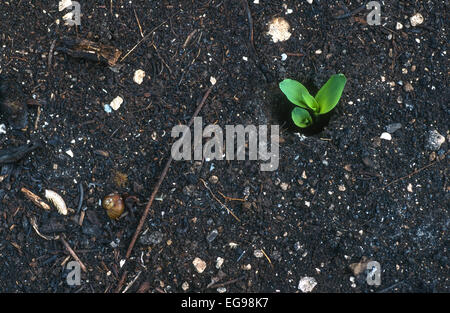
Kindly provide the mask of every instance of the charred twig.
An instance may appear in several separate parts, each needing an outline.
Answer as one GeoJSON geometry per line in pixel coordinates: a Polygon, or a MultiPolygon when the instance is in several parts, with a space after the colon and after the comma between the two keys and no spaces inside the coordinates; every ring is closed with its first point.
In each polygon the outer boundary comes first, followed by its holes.
{"type": "Polygon", "coordinates": [[[121,278],[115,291],[115,293],[119,293],[122,288],[122,287],[125,282],[128,272],[129,271],[124,271],[124,272],[121,278]]]}
{"type": "Polygon", "coordinates": [[[76,39],[64,38],[62,42],[62,46],[57,48],[56,50],[61,51],[75,58],[79,58],[108,63],[108,65],[113,66],[116,64],[122,52],[114,47],[94,42],[84,39],[76,39]]]}
{"type": "Polygon", "coordinates": [[[256,56],[256,50],[254,46],[254,37],[253,22],[250,9],[247,0],[242,0],[242,2],[246,11],[249,25],[249,40],[254,53],[255,53],[256,56]]]}
{"type": "Polygon", "coordinates": [[[59,237],[59,239],[63,244],[69,253],[80,265],[81,269],[85,272],[87,272],[87,268],[86,267],[76,254],[74,251],[63,237],[59,237]]]}
{"type": "Polygon", "coordinates": [[[80,193],[78,205],[77,212],[78,214],[81,210],[82,204],[83,204],[84,192],[83,187],[81,181],[79,184],[79,193],[80,193]]]}

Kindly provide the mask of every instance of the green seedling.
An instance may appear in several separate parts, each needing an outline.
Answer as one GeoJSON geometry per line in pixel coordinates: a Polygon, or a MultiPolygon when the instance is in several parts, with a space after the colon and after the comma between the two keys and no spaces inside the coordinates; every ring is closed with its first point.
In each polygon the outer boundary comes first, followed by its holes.
{"type": "Polygon", "coordinates": [[[311,96],[306,87],[297,81],[290,79],[283,80],[279,85],[281,91],[285,94],[289,101],[296,105],[291,114],[293,122],[299,127],[304,128],[312,125],[313,123],[312,113],[314,117],[328,113],[336,106],[340,99],[347,80],[344,74],[335,74],[324,84],[318,92],[315,97],[311,96]]]}

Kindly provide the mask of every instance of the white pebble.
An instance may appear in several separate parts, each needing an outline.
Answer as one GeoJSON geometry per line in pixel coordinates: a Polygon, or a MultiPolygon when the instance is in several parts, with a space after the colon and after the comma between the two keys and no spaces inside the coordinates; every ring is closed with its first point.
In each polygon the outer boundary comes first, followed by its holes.
{"type": "Polygon", "coordinates": [[[133,81],[138,84],[140,85],[142,83],[145,76],[145,72],[143,70],[139,69],[140,70],[136,70],[133,77],[133,81]]]}
{"type": "Polygon", "coordinates": [[[192,263],[196,269],[198,273],[202,273],[206,268],[206,262],[197,257],[193,260],[193,262],[192,263]]]}
{"type": "Polygon", "coordinates": [[[216,262],[216,268],[219,269],[220,269],[224,262],[224,259],[220,257],[217,257],[216,262]]]}
{"type": "Polygon", "coordinates": [[[118,96],[110,103],[110,107],[114,110],[118,110],[123,102],[123,99],[119,96],[118,96]]]}
{"type": "Polygon", "coordinates": [[[423,23],[424,22],[424,18],[423,17],[420,13],[416,13],[416,14],[410,17],[410,22],[413,27],[414,27],[423,23]]]}
{"type": "Polygon", "coordinates": [[[413,192],[412,185],[410,182],[407,187],[407,191],[411,193],[413,192]]]}
{"type": "Polygon", "coordinates": [[[313,0],[307,0],[308,3],[311,4],[313,3],[313,0]]]}
{"type": "Polygon", "coordinates": [[[319,55],[322,54],[322,50],[320,49],[319,49],[315,51],[315,54],[319,55]]]}
{"type": "Polygon", "coordinates": [[[382,139],[390,141],[392,138],[391,134],[390,134],[387,132],[383,132],[380,137],[382,139]]]}
{"type": "Polygon", "coordinates": [[[286,60],[288,56],[286,55],[288,54],[283,53],[281,56],[281,60],[284,61],[286,60]]]}
{"type": "Polygon", "coordinates": [[[263,252],[260,250],[255,250],[254,252],[254,256],[257,258],[259,258],[263,257],[263,252]]]}
{"type": "Polygon", "coordinates": [[[248,61],[248,57],[244,56],[241,58],[245,61],[248,61]]]}
{"type": "Polygon", "coordinates": [[[73,158],[74,156],[74,155],[71,149],[69,149],[65,151],[66,154],[73,158]]]}
{"type": "Polygon", "coordinates": [[[310,292],[312,291],[317,284],[317,281],[312,277],[303,277],[299,282],[298,289],[305,293],[310,292]]]}
{"type": "Polygon", "coordinates": [[[0,134],[6,134],[6,128],[5,124],[0,124],[0,134]]]}
{"type": "Polygon", "coordinates": [[[211,84],[214,85],[215,85],[217,81],[215,77],[211,76],[210,79],[211,84]]]}
{"type": "Polygon", "coordinates": [[[397,22],[396,25],[396,30],[401,30],[403,27],[403,25],[399,22],[397,22]]]}

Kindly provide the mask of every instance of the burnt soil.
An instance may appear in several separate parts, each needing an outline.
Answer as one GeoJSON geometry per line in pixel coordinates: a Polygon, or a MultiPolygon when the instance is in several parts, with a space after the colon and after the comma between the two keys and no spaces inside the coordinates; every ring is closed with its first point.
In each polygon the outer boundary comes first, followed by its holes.
{"type": "Polygon", "coordinates": [[[13,129],[14,124],[5,113],[0,122],[6,124],[6,134],[0,134],[0,150],[42,140],[42,146],[16,162],[1,165],[0,200],[0,292],[114,292],[124,269],[128,272],[122,290],[139,274],[128,292],[182,292],[184,281],[189,284],[188,292],[219,292],[209,286],[213,277],[225,284],[226,292],[297,292],[300,278],[307,276],[317,279],[313,292],[444,292],[449,290],[448,227],[448,122],[447,39],[448,4],[444,1],[384,1],[381,26],[369,26],[366,22],[367,9],[341,19],[333,18],[360,7],[361,1],[268,1],[248,1],[252,19],[254,49],[250,39],[250,25],[243,1],[81,1],[81,26],[65,26],[56,1],[19,1],[0,2],[0,71],[5,80],[15,82],[22,90],[19,96],[8,88],[5,97],[16,95],[27,110],[25,130],[13,129]],[[119,268],[146,203],[171,152],[171,129],[178,124],[187,124],[210,83],[211,76],[218,79],[201,113],[203,124],[234,125],[280,125],[280,167],[274,172],[261,172],[259,161],[174,161],[151,209],[130,260],[119,268]],[[348,79],[343,96],[322,131],[302,135],[289,121],[289,104],[276,86],[283,78],[294,78],[316,90],[334,73],[344,73],[348,79]],[[142,39],[137,19],[144,35],[151,34],[113,69],[103,63],[73,57],[56,50],[63,37],[81,38],[114,46],[125,54],[142,39]],[[81,275],[81,285],[72,287],[66,284],[67,269],[62,265],[71,259],[61,242],[38,237],[30,222],[34,216],[41,234],[63,236],[89,270],[81,275]],[[60,193],[70,209],[67,216],[38,208],[19,191],[23,186],[42,197],[46,188],[60,193]],[[381,286],[368,286],[364,272],[356,276],[348,266],[364,257],[381,263],[381,286]],[[126,215],[117,221],[109,220],[99,201],[114,190],[127,198],[126,215]],[[288,41],[274,43],[267,33],[270,19],[281,16],[289,22],[292,35],[288,41]],[[437,151],[426,150],[427,133],[434,129],[447,139],[437,151]],[[392,135],[392,141],[380,139],[388,124],[399,123],[403,126],[392,135]],[[119,109],[108,114],[103,107],[119,95],[125,100],[119,109]],[[140,68],[148,74],[140,86],[133,81],[133,73],[140,68]],[[408,18],[419,12],[424,16],[423,24],[411,27],[408,18]],[[198,274],[192,262],[197,257],[207,262],[205,271],[198,274]],[[240,223],[220,205],[217,198],[236,214],[240,223]],[[86,209],[82,227],[78,208],[86,209]],[[253,252],[262,249],[267,256],[257,258],[253,252]],[[225,259],[220,270],[216,268],[217,257],[225,259]],[[80,184],[85,194],[79,207],[80,184]],[[207,236],[215,229],[218,234],[215,239],[207,236]],[[405,92],[406,82],[414,88],[405,92]],[[396,30],[397,21],[404,26],[396,30]]]}

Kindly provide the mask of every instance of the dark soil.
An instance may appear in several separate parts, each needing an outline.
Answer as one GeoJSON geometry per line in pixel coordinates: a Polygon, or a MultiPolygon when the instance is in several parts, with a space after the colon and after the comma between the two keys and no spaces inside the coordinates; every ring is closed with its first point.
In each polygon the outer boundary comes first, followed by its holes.
{"type": "Polygon", "coordinates": [[[360,7],[362,1],[271,1],[248,1],[253,23],[253,49],[245,1],[80,1],[82,14],[80,27],[65,26],[56,1],[2,1],[0,5],[0,72],[6,81],[16,82],[23,91],[3,96],[17,98],[27,116],[26,130],[18,129],[7,114],[2,114],[7,134],[0,134],[0,150],[42,140],[43,146],[14,163],[1,164],[0,201],[0,292],[113,292],[124,269],[128,271],[124,288],[140,273],[128,292],[134,292],[146,284],[148,292],[183,292],[182,283],[188,282],[190,292],[217,292],[217,288],[207,288],[213,277],[221,277],[219,283],[241,278],[225,287],[228,292],[298,292],[298,281],[305,276],[315,277],[317,285],[312,292],[444,292],[449,290],[448,228],[450,223],[448,208],[448,100],[447,35],[448,1],[384,1],[381,26],[366,25],[366,9],[344,19],[333,18],[360,7]],[[277,171],[261,173],[258,161],[174,161],[151,209],[142,234],[124,268],[119,268],[145,206],[172,149],[171,129],[178,124],[187,124],[214,76],[218,81],[200,114],[204,124],[254,125],[281,124],[280,165],[277,171]],[[344,73],[348,79],[341,101],[322,130],[301,136],[281,107],[289,105],[276,86],[284,78],[296,79],[316,90],[334,73],[344,73]],[[113,69],[106,64],[74,57],[55,51],[63,37],[81,38],[117,47],[124,55],[142,39],[137,18],[145,35],[158,28],[113,69]],[[46,240],[36,234],[29,220],[35,216],[41,234],[64,236],[88,269],[81,277],[81,286],[67,286],[65,263],[71,259],[60,241],[46,240]],[[38,208],[19,191],[23,186],[42,197],[46,188],[58,192],[72,210],[65,216],[38,208]],[[365,272],[356,277],[349,267],[364,256],[381,264],[381,287],[367,285],[365,272]],[[127,199],[126,215],[116,222],[109,219],[99,201],[115,190],[127,199]],[[272,17],[283,17],[290,23],[292,36],[288,41],[274,43],[266,33],[272,17]],[[427,133],[434,129],[447,139],[437,151],[426,150],[427,133]],[[107,114],[103,107],[119,95],[125,100],[119,109],[107,114]],[[402,124],[389,141],[379,137],[392,122],[402,124]],[[242,222],[235,220],[205,188],[203,179],[215,194],[242,222]],[[140,68],[148,74],[141,86],[133,82],[133,73],[140,68]],[[192,263],[197,256],[207,263],[206,271],[198,273],[192,263]],[[416,27],[410,26],[409,18],[420,11],[425,21],[416,27]],[[254,251],[262,248],[268,257],[255,258],[254,251]],[[214,229],[219,233],[211,243],[206,238],[214,229]],[[216,269],[216,258],[225,258],[221,270],[216,269]],[[84,207],[87,213],[81,227],[78,222],[84,207]],[[405,84],[410,83],[415,90],[405,91],[405,84]],[[225,200],[222,195],[246,200],[225,200]],[[285,61],[280,60],[282,52],[289,55],[285,61]],[[396,30],[396,22],[404,24],[402,29],[396,30]],[[287,14],[283,3],[294,12],[287,14]],[[80,185],[84,195],[80,206],[80,185]],[[73,158],[65,152],[71,148],[73,158]]]}

